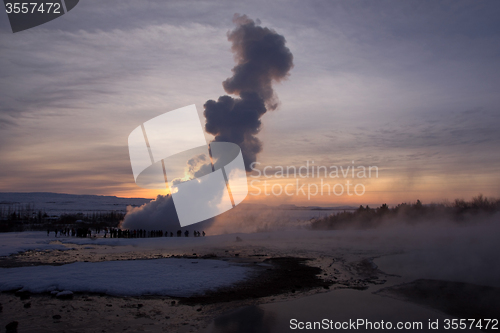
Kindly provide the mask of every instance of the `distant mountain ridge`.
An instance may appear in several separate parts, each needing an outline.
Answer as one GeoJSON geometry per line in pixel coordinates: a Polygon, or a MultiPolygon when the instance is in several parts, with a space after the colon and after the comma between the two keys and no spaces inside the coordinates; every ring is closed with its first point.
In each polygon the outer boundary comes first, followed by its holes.
{"type": "Polygon", "coordinates": [[[116,211],[126,212],[127,206],[140,206],[151,201],[151,199],[141,198],[122,198],[114,196],[88,195],[70,194],[46,192],[0,192],[0,206],[11,205],[24,205],[29,204],[33,205],[35,210],[42,210],[51,215],[59,215],[65,213],[116,211]]]}

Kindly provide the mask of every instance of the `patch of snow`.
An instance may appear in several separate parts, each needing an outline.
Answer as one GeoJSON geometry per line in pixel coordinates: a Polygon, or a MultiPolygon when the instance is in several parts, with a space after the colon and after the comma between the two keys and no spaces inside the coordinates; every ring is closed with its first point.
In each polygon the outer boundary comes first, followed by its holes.
{"type": "Polygon", "coordinates": [[[59,266],[44,266],[5,268],[0,268],[0,291],[20,289],[34,293],[48,292],[55,290],[71,290],[75,292],[93,292],[119,296],[162,295],[185,297],[203,293],[210,290],[230,285],[246,278],[251,271],[251,268],[223,261],[215,260],[168,258],[165,259],[145,260],[112,261],[91,263],[80,262],[59,266]],[[194,266],[192,262],[198,262],[194,266]]]}
{"type": "Polygon", "coordinates": [[[6,256],[20,252],[32,250],[42,251],[51,250],[69,250],[70,248],[61,244],[49,244],[53,241],[59,239],[52,237],[47,237],[45,232],[10,232],[8,233],[0,233],[0,256],[6,256]]]}
{"type": "Polygon", "coordinates": [[[65,296],[73,295],[73,292],[71,291],[66,290],[66,291],[57,292],[56,295],[56,297],[60,297],[65,296]]]}

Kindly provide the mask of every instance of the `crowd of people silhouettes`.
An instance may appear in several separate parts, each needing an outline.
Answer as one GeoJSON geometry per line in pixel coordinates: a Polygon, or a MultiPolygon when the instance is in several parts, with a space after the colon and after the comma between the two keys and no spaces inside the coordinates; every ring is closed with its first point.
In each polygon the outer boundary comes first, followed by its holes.
{"type": "MultiPolygon", "coordinates": [[[[104,239],[109,234],[109,238],[140,238],[163,237],[174,237],[174,233],[172,232],[160,230],[146,230],[142,229],[122,230],[118,228],[113,228],[109,229],[105,229],[104,239]]],[[[193,231],[193,237],[205,236],[206,234],[203,230],[200,234],[200,231],[193,231]]],[[[176,236],[178,237],[182,237],[182,231],[177,229],[176,236]]],[[[184,235],[185,237],[189,237],[190,233],[188,230],[185,230],[184,235]]]]}
{"type": "MultiPolygon", "coordinates": [[[[119,228],[103,228],[105,229],[98,228],[94,229],[88,228],[56,228],[52,230],[47,228],[47,236],[49,236],[50,232],[54,232],[55,237],[70,237],[95,237],[103,231],[104,233],[103,238],[141,238],[164,237],[174,237],[174,232],[170,231],[137,229],[129,230],[123,230],[119,228]]],[[[193,233],[193,237],[200,237],[206,235],[205,231],[200,232],[195,230],[193,233]]],[[[184,237],[189,237],[190,233],[189,230],[184,230],[184,237]]],[[[182,237],[182,230],[177,230],[176,235],[178,237],[182,237]]]]}

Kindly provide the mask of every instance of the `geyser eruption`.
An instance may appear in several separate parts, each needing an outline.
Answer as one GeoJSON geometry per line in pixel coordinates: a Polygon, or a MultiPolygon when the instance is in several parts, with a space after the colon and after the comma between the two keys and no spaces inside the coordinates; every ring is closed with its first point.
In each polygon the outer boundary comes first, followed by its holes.
{"type": "MultiPolygon", "coordinates": [[[[286,79],[293,66],[293,55],[286,46],[285,38],[271,29],[259,26],[260,22],[251,20],[245,15],[234,14],[233,22],[237,25],[234,30],[228,33],[228,39],[232,44],[232,50],[235,56],[236,65],[232,70],[234,75],[223,82],[223,88],[227,93],[240,96],[236,98],[227,95],[219,97],[217,101],[211,100],[207,101],[204,106],[204,114],[206,118],[205,130],[215,136],[214,141],[223,142],[231,142],[240,146],[245,163],[246,170],[250,172],[250,165],[256,161],[256,156],[262,149],[262,143],[256,136],[261,128],[261,117],[269,110],[275,110],[280,103],[272,88],[273,83],[286,79]]],[[[125,229],[168,230],[180,228],[178,216],[171,196],[163,196],[159,195],[156,200],[137,208],[131,208],[127,213],[121,225],[125,229]]],[[[211,164],[198,159],[188,161],[187,167],[192,175],[196,177],[199,172],[205,174],[211,171],[211,164]]]]}
{"type": "Polygon", "coordinates": [[[223,82],[223,88],[229,94],[239,95],[237,99],[226,95],[221,97],[216,101],[212,100],[206,101],[204,114],[206,118],[205,130],[215,136],[215,141],[236,143],[241,147],[246,169],[250,172],[250,164],[256,161],[256,156],[262,149],[262,143],[256,136],[261,128],[261,116],[269,110],[275,110],[279,103],[272,87],[273,83],[285,79],[293,66],[293,56],[290,51],[285,45],[285,38],[271,29],[259,26],[245,15],[235,15],[233,22],[238,26],[228,34],[228,39],[231,43],[237,64],[232,70],[234,75],[223,82]]]}

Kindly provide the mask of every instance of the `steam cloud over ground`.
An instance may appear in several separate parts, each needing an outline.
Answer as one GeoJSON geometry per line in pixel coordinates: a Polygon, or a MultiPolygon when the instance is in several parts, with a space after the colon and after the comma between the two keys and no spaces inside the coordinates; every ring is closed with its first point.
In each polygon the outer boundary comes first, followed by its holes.
{"type": "Polygon", "coordinates": [[[139,207],[128,207],[124,220],[121,224],[121,228],[126,229],[164,230],[173,231],[180,228],[179,220],[175,208],[171,195],[161,196],[163,195],[158,195],[156,199],[139,207]]]}
{"type": "MultiPolygon", "coordinates": [[[[256,161],[256,156],[262,149],[262,143],[256,136],[261,128],[261,117],[269,110],[275,110],[279,105],[278,99],[273,90],[272,84],[287,78],[293,66],[293,55],[285,45],[285,38],[271,29],[259,26],[256,22],[243,15],[235,14],[233,22],[238,26],[228,34],[228,39],[232,44],[232,50],[235,55],[236,65],[232,70],[234,75],[223,82],[224,89],[227,93],[238,95],[238,99],[227,95],[219,97],[217,101],[212,100],[206,101],[204,114],[206,118],[205,130],[215,136],[214,141],[236,143],[241,148],[246,170],[250,172],[250,165],[256,161]]],[[[137,208],[131,208],[127,213],[121,227],[126,229],[171,230],[180,228],[174,204],[171,196],[158,196],[156,200],[137,208]]],[[[211,164],[196,157],[188,162],[188,173],[194,177],[205,174],[211,170],[211,164]]],[[[175,184],[183,179],[174,179],[175,184]]]]}

